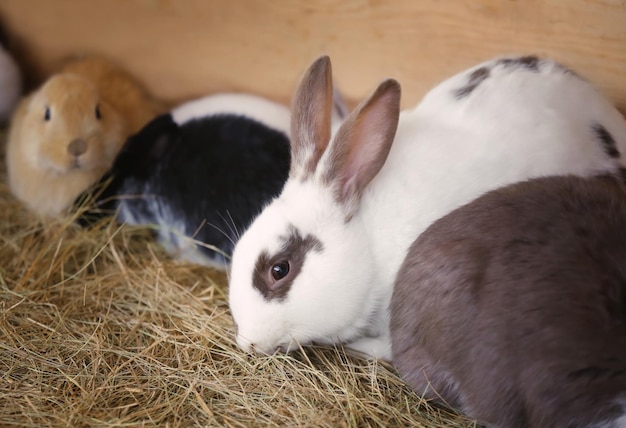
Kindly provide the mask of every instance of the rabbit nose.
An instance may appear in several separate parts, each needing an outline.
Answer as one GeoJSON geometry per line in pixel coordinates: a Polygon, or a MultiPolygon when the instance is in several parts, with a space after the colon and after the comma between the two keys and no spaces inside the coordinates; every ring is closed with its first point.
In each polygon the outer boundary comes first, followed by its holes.
{"type": "Polygon", "coordinates": [[[68,153],[69,153],[74,156],[79,156],[86,152],[87,150],[87,144],[85,140],[78,138],[79,139],[75,139],[70,142],[67,148],[68,153]]]}

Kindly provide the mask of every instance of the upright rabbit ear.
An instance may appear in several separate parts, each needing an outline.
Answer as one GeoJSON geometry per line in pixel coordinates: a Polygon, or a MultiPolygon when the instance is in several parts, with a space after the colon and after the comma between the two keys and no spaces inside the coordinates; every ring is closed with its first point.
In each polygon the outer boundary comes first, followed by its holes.
{"type": "Polygon", "coordinates": [[[332,72],[329,56],[322,56],[311,65],[305,74],[297,90],[292,103],[292,119],[291,123],[292,147],[292,155],[290,177],[298,177],[302,179],[312,176],[322,155],[329,143],[331,132],[331,118],[333,102],[332,72]]]}
{"type": "Polygon", "coordinates": [[[374,93],[351,113],[339,129],[331,145],[322,175],[323,181],[335,188],[336,200],[347,208],[348,220],[357,207],[364,189],[380,170],[385,163],[395,136],[399,119],[401,90],[398,82],[392,79],[388,79],[380,84],[374,93]]]}

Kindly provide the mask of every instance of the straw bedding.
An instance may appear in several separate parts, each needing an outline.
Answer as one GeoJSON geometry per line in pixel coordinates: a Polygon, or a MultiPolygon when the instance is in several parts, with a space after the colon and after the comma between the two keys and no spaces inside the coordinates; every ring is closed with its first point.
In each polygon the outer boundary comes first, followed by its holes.
{"type": "Polygon", "coordinates": [[[224,426],[228,427],[275,426],[363,427],[367,426],[466,427],[474,424],[446,409],[429,406],[403,384],[388,365],[352,357],[340,349],[312,349],[288,355],[259,357],[242,354],[233,341],[233,327],[227,304],[226,275],[209,269],[172,261],[146,231],[109,222],[91,230],[81,230],[69,220],[44,222],[26,212],[9,194],[3,152],[5,132],[0,130],[0,315],[0,426],[90,426],[113,427],[156,426],[224,426]]]}

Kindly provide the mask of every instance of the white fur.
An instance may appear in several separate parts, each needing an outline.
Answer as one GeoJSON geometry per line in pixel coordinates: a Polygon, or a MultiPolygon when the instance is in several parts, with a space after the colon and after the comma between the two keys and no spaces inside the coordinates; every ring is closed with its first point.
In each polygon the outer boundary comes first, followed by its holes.
{"type": "Polygon", "coordinates": [[[626,428],[626,410],[625,410],[623,415],[620,417],[616,419],[592,425],[590,428],[626,428]]]}
{"type": "Polygon", "coordinates": [[[236,114],[245,116],[258,121],[281,131],[290,136],[290,110],[285,106],[254,95],[230,93],[212,95],[197,99],[183,104],[174,109],[171,113],[174,121],[180,125],[191,120],[222,114],[236,114]]]}
{"type": "Polygon", "coordinates": [[[626,428],[626,390],[620,399],[617,400],[617,404],[622,407],[622,415],[616,419],[603,423],[599,424],[592,428],[626,428]]]}
{"type": "Polygon", "coordinates": [[[22,80],[20,71],[15,61],[8,51],[0,44],[0,123],[7,121],[10,117],[20,98],[22,90],[22,80]]]}
{"type": "Polygon", "coordinates": [[[309,343],[313,340],[325,343],[335,343],[341,338],[356,338],[362,336],[368,328],[370,314],[362,314],[371,300],[364,295],[354,296],[351,288],[339,288],[335,290],[334,297],[321,306],[314,303],[318,299],[317,284],[324,284],[339,268],[351,272],[351,280],[366,283],[376,272],[368,266],[354,270],[352,266],[361,266],[363,253],[368,253],[369,243],[366,235],[348,234],[343,223],[344,214],[340,209],[327,209],[334,206],[330,194],[312,182],[298,183],[289,180],[280,198],[270,205],[255,222],[255,226],[245,233],[236,247],[234,256],[239,264],[231,270],[231,296],[236,295],[230,302],[239,327],[238,341],[247,349],[250,339],[254,340],[255,348],[271,353],[278,345],[287,349],[301,343],[309,343]],[[279,303],[266,303],[259,293],[237,289],[243,285],[250,285],[250,276],[261,247],[272,253],[278,252],[279,246],[276,237],[284,233],[286,223],[295,226],[303,236],[310,234],[318,238],[324,245],[323,253],[310,252],[299,276],[299,283],[291,289],[286,300],[279,303]],[[354,305],[346,304],[346,300],[358,299],[354,305]],[[246,313],[246,308],[254,308],[253,313],[246,313]],[[337,235],[347,239],[336,241],[337,235]],[[316,203],[302,203],[309,200],[316,203]]]}
{"type": "Polygon", "coordinates": [[[491,189],[532,177],[561,174],[589,175],[603,171],[617,171],[618,161],[607,156],[590,127],[595,122],[603,124],[616,140],[622,157],[626,156],[626,123],[614,107],[588,83],[547,60],[543,60],[540,72],[496,66],[495,59],[454,76],[433,89],[415,109],[401,113],[397,134],[388,158],[363,195],[360,208],[351,221],[344,223],[344,210],[334,201],[330,190],[319,183],[327,161],[324,155],[318,164],[315,180],[302,182],[291,177],[281,195],[259,216],[240,240],[233,255],[230,289],[230,305],[238,330],[237,342],[245,349],[271,353],[277,348],[288,349],[292,343],[341,343],[375,357],[390,359],[388,306],[396,274],[409,246],[419,234],[435,220],[491,189]],[[310,234],[318,238],[325,247],[320,254],[311,251],[285,300],[267,302],[252,285],[255,262],[262,251],[275,252],[289,225],[294,225],[302,235],[310,234]],[[454,92],[466,84],[472,71],[483,66],[493,67],[492,74],[464,99],[456,99],[454,92]]]}
{"type": "Polygon", "coordinates": [[[610,424],[609,427],[616,428],[626,428],[626,412],[625,414],[613,422],[611,426],[610,424]]]}

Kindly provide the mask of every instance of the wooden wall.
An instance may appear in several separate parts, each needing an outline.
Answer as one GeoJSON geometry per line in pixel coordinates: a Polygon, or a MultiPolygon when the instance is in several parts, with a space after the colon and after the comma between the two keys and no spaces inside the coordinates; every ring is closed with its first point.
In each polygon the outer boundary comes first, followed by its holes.
{"type": "Polygon", "coordinates": [[[32,73],[40,78],[55,70],[68,55],[93,52],[106,55],[120,62],[143,80],[156,95],[171,102],[225,90],[249,91],[287,102],[299,77],[311,60],[323,53],[331,55],[337,82],[348,99],[353,101],[362,98],[384,77],[395,77],[403,84],[403,106],[415,104],[427,89],[443,78],[475,63],[499,54],[528,53],[548,55],[562,61],[597,84],[622,107],[626,107],[626,0],[247,0],[0,0],[0,18],[16,41],[32,73]]]}

